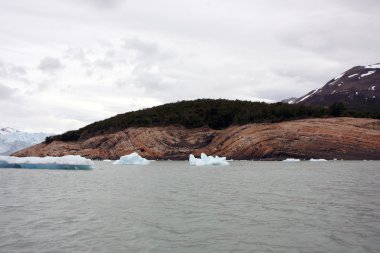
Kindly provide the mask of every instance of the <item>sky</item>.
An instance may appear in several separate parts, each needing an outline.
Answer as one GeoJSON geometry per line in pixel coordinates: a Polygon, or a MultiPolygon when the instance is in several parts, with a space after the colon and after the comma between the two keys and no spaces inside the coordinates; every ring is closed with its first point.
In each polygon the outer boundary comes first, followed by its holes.
{"type": "Polygon", "coordinates": [[[27,131],[57,133],[80,128],[88,124],[117,114],[171,102],[201,98],[220,98],[270,102],[303,95],[311,90],[322,86],[328,81],[353,66],[370,64],[380,62],[380,0],[322,0],[316,1],[294,0],[196,0],[188,1],[164,0],[0,0],[0,126],[8,126],[27,131]]]}

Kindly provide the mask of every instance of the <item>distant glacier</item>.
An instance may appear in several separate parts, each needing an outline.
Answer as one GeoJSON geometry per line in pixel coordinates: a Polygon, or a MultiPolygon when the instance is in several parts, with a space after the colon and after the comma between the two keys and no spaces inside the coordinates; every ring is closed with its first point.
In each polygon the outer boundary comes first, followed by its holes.
{"type": "Polygon", "coordinates": [[[10,127],[0,127],[0,155],[8,155],[12,153],[23,149],[36,144],[43,142],[47,136],[52,135],[45,133],[31,133],[20,131],[10,127]]]}

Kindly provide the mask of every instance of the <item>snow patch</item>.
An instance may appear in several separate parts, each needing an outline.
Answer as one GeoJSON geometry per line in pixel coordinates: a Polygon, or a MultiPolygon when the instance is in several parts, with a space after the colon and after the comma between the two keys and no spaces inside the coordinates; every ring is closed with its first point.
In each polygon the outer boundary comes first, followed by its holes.
{"type": "Polygon", "coordinates": [[[365,66],[365,68],[378,69],[380,69],[380,63],[376,63],[378,64],[374,64],[365,66]]]}
{"type": "Polygon", "coordinates": [[[372,86],[371,89],[371,90],[375,90],[376,86],[372,86]]]}
{"type": "Polygon", "coordinates": [[[374,71],[370,71],[359,76],[362,77],[363,77],[371,75],[375,73],[377,71],[373,70],[374,71]]]}
{"type": "Polygon", "coordinates": [[[224,165],[222,166],[229,165],[230,164],[226,161],[226,157],[222,157],[214,156],[216,157],[210,156],[205,155],[207,154],[202,153],[200,158],[194,158],[196,157],[192,154],[190,154],[189,159],[190,166],[191,165],[197,166],[214,165],[224,165]]]}
{"type": "Polygon", "coordinates": [[[68,156],[56,157],[49,157],[51,156],[43,157],[22,157],[22,158],[10,156],[0,156],[0,168],[17,168],[40,169],[60,169],[81,170],[85,170],[94,168],[94,163],[89,159],[87,159],[78,155],[66,155],[68,156]]]}
{"type": "Polygon", "coordinates": [[[344,83],[339,83],[338,86],[339,87],[344,83]]]}
{"type": "Polygon", "coordinates": [[[350,78],[351,78],[360,74],[357,73],[349,76],[347,77],[350,78]]]}
{"type": "Polygon", "coordinates": [[[140,156],[138,153],[135,152],[131,153],[131,154],[120,157],[121,158],[113,163],[113,164],[120,165],[147,165],[151,162],[150,161],[140,156]]]}
{"type": "Polygon", "coordinates": [[[346,72],[344,72],[342,73],[333,79],[334,80],[336,80],[342,77],[346,72]]]}
{"type": "Polygon", "coordinates": [[[315,94],[319,89],[317,89],[313,90],[309,95],[306,95],[297,102],[297,103],[301,102],[315,94]]]}

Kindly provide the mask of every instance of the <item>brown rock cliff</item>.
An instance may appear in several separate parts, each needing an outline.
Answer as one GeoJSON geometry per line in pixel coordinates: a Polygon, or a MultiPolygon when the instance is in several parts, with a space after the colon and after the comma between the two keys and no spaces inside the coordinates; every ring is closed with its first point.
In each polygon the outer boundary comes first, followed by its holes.
{"type": "Polygon", "coordinates": [[[14,153],[15,156],[48,156],[79,155],[94,159],[117,159],[121,156],[136,151],[142,156],[149,159],[174,159],[178,160],[187,159],[190,153],[198,155],[202,152],[212,155],[225,156],[229,159],[265,159],[272,160],[283,159],[287,157],[299,158],[352,159],[369,159],[380,160],[380,120],[372,119],[342,118],[329,118],[327,119],[310,119],[270,124],[251,124],[240,126],[234,126],[221,130],[215,130],[208,128],[187,129],[181,126],[129,128],[116,133],[93,137],[84,141],[72,142],[55,141],[49,144],[42,143],[14,153]]]}

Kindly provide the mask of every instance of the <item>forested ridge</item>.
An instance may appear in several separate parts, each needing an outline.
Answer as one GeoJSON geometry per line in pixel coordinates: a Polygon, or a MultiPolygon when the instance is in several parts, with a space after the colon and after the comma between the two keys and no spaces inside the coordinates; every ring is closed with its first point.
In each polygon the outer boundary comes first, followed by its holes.
{"type": "Polygon", "coordinates": [[[379,113],[363,113],[352,111],[347,111],[343,104],[339,104],[335,103],[328,107],[308,106],[296,104],[253,102],[249,101],[218,99],[199,99],[197,100],[174,102],[146,109],[119,114],[113,117],[100,121],[95,122],[77,130],[67,132],[61,135],[51,136],[46,138],[47,143],[57,140],[66,141],[75,141],[106,133],[110,133],[122,130],[131,127],[144,127],[157,126],[180,125],[189,128],[195,128],[205,126],[215,129],[223,129],[235,124],[240,125],[251,123],[272,123],[299,119],[327,117],[337,117],[342,116],[379,118],[379,113]]]}

